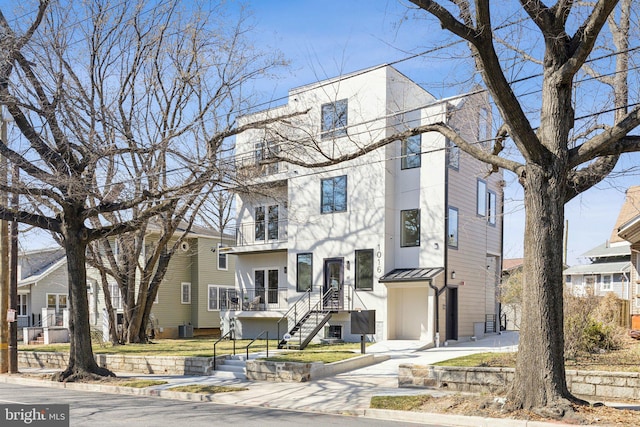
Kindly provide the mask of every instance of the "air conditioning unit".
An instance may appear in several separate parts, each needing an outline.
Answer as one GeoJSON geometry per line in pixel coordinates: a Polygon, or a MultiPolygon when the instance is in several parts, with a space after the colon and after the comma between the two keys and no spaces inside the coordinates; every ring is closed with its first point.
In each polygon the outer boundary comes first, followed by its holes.
{"type": "Polygon", "coordinates": [[[194,334],[192,325],[179,325],[178,328],[179,338],[193,338],[193,334],[194,334]]]}

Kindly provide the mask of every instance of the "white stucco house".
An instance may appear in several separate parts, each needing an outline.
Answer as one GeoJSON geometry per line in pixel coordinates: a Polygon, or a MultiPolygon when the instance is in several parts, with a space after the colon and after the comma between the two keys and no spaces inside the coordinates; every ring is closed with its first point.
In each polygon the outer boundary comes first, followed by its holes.
{"type": "Polygon", "coordinates": [[[288,338],[295,343],[321,338],[359,341],[362,335],[353,332],[352,313],[375,311],[375,323],[367,340],[420,340],[428,345],[472,337],[495,331],[497,310],[496,291],[500,275],[502,252],[502,232],[503,180],[501,172],[489,173],[488,167],[465,154],[438,133],[432,132],[399,140],[345,162],[313,168],[287,163],[273,163],[268,160],[275,153],[315,162],[344,154],[403,130],[437,122],[448,123],[468,139],[489,150],[491,126],[490,106],[484,93],[439,100],[392,67],[384,65],[289,90],[288,102],[281,106],[242,117],[240,125],[298,111],[308,111],[281,126],[239,134],[236,141],[237,169],[251,185],[236,188],[237,231],[235,243],[224,251],[236,255],[236,294],[222,314],[223,333],[233,327],[238,338],[253,338],[268,330],[269,337],[288,338]]]}

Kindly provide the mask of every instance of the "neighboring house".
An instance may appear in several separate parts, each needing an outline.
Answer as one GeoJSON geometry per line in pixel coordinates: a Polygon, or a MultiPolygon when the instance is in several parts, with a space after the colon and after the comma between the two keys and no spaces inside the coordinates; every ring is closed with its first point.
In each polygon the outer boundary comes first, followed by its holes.
{"type": "Polygon", "coordinates": [[[40,326],[42,325],[42,309],[53,309],[55,317],[50,320],[49,324],[62,326],[63,310],[67,308],[68,285],[68,279],[65,253],[62,248],[54,248],[29,251],[18,255],[18,293],[17,324],[18,328],[40,326]]]}
{"type": "MultiPolygon", "coordinates": [[[[223,311],[224,331],[233,327],[238,338],[254,338],[264,331],[281,339],[288,333],[295,344],[317,337],[357,341],[362,337],[352,332],[351,312],[375,310],[374,340],[420,340],[432,345],[447,340],[467,339],[496,329],[496,292],[501,270],[503,181],[501,172],[490,174],[487,166],[465,154],[435,131],[398,141],[337,166],[314,169],[262,161],[279,150],[279,142],[266,132],[252,131],[237,136],[238,170],[261,175],[253,181],[263,184],[260,191],[236,192],[237,239],[227,252],[237,255],[236,274],[237,294],[230,297],[228,310],[223,311]]],[[[382,66],[290,90],[286,105],[241,118],[241,124],[308,108],[306,130],[326,148],[341,152],[356,144],[366,144],[407,128],[435,122],[447,122],[471,141],[480,141],[487,150],[491,129],[490,107],[484,93],[438,100],[391,66],[382,66]]]]}
{"type": "Polygon", "coordinates": [[[631,244],[619,235],[619,230],[633,218],[640,214],[640,186],[628,188],[625,201],[619,212],[616,222],[609,240],[581,255],[581,257],[590,259],[590,264],[572,266],[563,272],[567,289],[575,295],[580,296],[592,295],[603,296],[612,291],[620,299],[630,301],[632,297],[631,280],[631,244]]]}
{"type": "Polygon", "coordinates": [[[617,237],[624,239],[630,244],[630,260],[631,266],[629,270],[629,292],[631,325],[631,329],[640,330],[640,277],[639,273],[640,265],[640,186],[629,187],[626,193],[625,210],[625,216],[619,220],[614,231],[617,237]]]}
{"type": "Polygon", "coordinates": [[[521,305],[524,258],[512,258],[510,259],[504,259],[502,264],[501,291],[500,295],[502,296],[500,306],[500,326],[502,330],[519,330],[521,322],[521,305]],[[514,283],[514,281],[519,281],[519,283],[514,283]]]}
{"type": "MultiPolygon", "coordinates": [[[[194,225],[178,250],[173,254],[161,285],[151,313],[155,337],[171,338],[191,336],[195,333],[218,333],[220,326],[220,312],[226,302],[229,289],[234,289],[235,273],[235,257],[220,252],[219,248],[236,240],[232,237],[226,235],[220,236],[220,232],[194,225]]],[[[99,280],[90,283],[90,320],[93,327],[100,328],[108,334],[104,297],[99,280]]],[[[110,290],[113,306],[118,313],[123,313],[123,304],[115,281],[110,278],[110,290]]],[[[159,237],[159,231],[151,226],[145,238],[145,248],[149,248],[159,237]]],[[[175,233],[183,233],[185,229],[178,229],[175,233]]],[[[100,277],[94,272],[94,277],[100,277]]]]}

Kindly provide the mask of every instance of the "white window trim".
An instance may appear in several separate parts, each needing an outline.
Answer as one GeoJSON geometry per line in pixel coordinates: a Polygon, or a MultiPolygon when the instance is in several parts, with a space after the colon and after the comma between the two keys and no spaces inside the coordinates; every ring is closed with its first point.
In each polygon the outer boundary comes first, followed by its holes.
{"type": "Polygon", "coordinates": [[[190,304],[191,302],[191,283],[189,282],[182,282],[181,285],[180,290],[180,294],[181,304],[190,304]],[[188,288],[188,298],[186,301],[184,298],[184,289],[186,285],[188,288]]]}
{"type": "Polygon", "coordinates": [[[60,310],[60,305],[59,296],[65,296],[67,299],[67,305],[62,309],[68,309],[69,300],[68,294],[62,293],[46,293],[45,296],[45,300],[46,308],[48,308],[49,310],[48,301],[50,295],[55,295],[56,297],[56,305],[55,310],[58,311],[60,310]]]}
{"type": "Polygon", "coordinates": [[[613,289],[613,275],[611,274],[604,274],[602,275],[601,276],[601,291],[612,291],[613,289]],[[608,284],[605,284],[604,279],[605,276],[607,276],[611,279],[610,280],[608,284]]]}

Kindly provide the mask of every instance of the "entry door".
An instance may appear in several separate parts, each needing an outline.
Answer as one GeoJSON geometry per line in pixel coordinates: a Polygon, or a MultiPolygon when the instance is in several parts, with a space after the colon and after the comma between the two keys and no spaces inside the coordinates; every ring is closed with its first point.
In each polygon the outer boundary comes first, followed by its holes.
{"type": "Polygon", "coordinates": [[[448,288],[446,296],[446,340],[458,340],[458,288],[448,288]]]}
{"type": "Polygon", "coordinates": [[[324,281],[323,294],[327,295],[330,290],[332,291],[329,299],[325,301],[325,307],[333,310],[342,309],[343,307],[343,296],[344,292],[343,287],[343,258],[332,258],[324,260],[324,281]]]}

